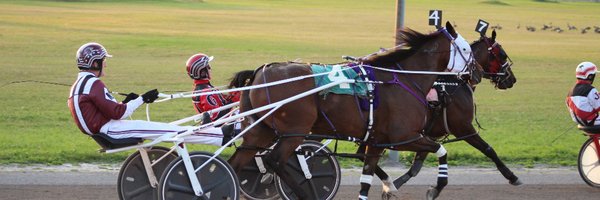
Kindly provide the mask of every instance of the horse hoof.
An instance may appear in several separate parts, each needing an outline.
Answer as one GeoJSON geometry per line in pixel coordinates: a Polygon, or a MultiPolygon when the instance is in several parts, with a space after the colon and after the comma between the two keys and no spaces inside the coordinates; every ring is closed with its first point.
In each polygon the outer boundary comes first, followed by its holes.
{"type": "Polygon", "coordinates": [[[392,199],[393,196],[395,198],[396,197],[393,193],[389,192],[383,192],[381,196],[382,200],[388,200],[392,199]]]}
{"type": "Polygon", "coordinates": [[[521,182],[521,180],[517,178],[515,181],[510,181],[509,183],[514,186],[519,186],[523,184],[523,182],[521,182]]]}
{"type": "Polygon", "coordinates": [[[439,194],[439,191],[434,187],[429,187],[431,188],[427,191],[426,198],[428,200],[433,200],[437,198],[439,194]]]}
{"type": "Polygon", "coordinates": [[[385,193],[389,193],[397,191],[397,189],[394,184],[390,181],[386,179],[387,180],[382,180],[382,188],[383,186],[382,191],[385,193]]]}

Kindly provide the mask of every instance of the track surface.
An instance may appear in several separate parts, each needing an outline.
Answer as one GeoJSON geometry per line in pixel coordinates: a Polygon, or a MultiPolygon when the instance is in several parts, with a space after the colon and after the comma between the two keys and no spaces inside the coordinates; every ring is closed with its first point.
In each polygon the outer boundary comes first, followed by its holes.
{"type": "MultiPolygon", "coordinates": [[[[511,186],[495,169],[469,168],[450,168],[450,183],[442,193],[439,199],[481,199],[485,200],[510,199],[570,199],[600,199],[600,188],[593,188],[586,185],[580,178],[576,170],[571,168],[517,169],[513,169],[525,184],[521,186],[511,186]]],[[[118,199],[116,192],[116,181],[118,172],[114,169],[93,170],[83,169],[49,169],[36,167],[30,168],[25,167],[7,168],[0,167],[0,200],[15,200],[19,199],[40,200],[56,199],[65,200],[79,200],[84,199],[95,200],[118,199]]],[[[435,183],[436,169],[430,168],[422,171],[417,177],[410,181],[398,191],[394,193],[397,199],[424,199],[426,191],[430,185],[435,183]]],[[[351,169],[343,169],[342,185],[335,198],[344,200],[357,199],[359,189],[358,182],[361,170],[351,169]]],[[[369,197],[373,199],[380,199],[381,189],[379,180],[375,177],[369,197]]],[[[396,177],[402,174],[405,169],[387,168],[388,172],[396,177]]]]}
{"type": "MultiPolygon", "coordinates": [[[[558,199],[579,200],[577,199],[586,200],[597,199],[600,195],[600,189],[592,188],[583,184],[576,185],[528,185],[517,187],[506,185],[471,185],[449,186],[446,188],[438,199],[475,200],[513,200],[517,199],[538,200],[558,199]]],[[[0,199],[13,200],[20,200],[24,199],[35,200],[47,200],[51,199],[70,200],[105,200],[118,199],[116,192],[116,186],[104,185],[61,185],[57,186],[49,185],[0,185],[0,199]]],[[[428,186],[409,185],[404,187],[398,192],[395,193],[397,199],[423,199],[428,186]]],[[[350,185],[343,185],[334,199],[346,200],[356,199],[360,186],[350,185]]],[[[374,187],[369,195],[371,199],[380,199],[379,195],[381,191],[381,187],[374,187]]]]}

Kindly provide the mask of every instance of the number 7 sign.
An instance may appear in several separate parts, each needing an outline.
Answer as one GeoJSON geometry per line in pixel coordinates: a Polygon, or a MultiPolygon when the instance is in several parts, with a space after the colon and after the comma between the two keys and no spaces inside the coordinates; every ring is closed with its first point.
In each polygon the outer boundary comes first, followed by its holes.
{"type": "Polygon", "coordinates": [[[479,19],[479,20],[476,26],[475,31],[480,33],[483,36],[485,36],[485,34],[488,28],[489,24],[489,23],[483,20],[479,19]]]}

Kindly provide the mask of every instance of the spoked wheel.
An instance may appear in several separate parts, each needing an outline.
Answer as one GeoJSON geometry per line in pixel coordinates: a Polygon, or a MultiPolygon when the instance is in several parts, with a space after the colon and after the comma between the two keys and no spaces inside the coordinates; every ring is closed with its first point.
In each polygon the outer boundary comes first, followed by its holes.
{"type": "MultiPolygon", "coordinates": [[[[333,199],[339,188],[341,179],[340,167],[335,156],[331,155],[331,151],[326,146],[317,152],[319,148],[324,147],[321,143],[313,141],[307,141],[300,145],[301,153],[302,151],[307,159],[308,170],[309,169],[312,175],[312,179],[306,179],[301,167],[298,159],[295,154],[288,160],[287,166],[291,175],[296,182],[300,185],[301,189],[307,193],[309,199],[333,199]]],[[[297,197],[287,185],[277,176],[275,180],[276,187],[282,199],[298,199],[297,197]]]]}
{"type": "MultiPolygon", "coordinates": [[[[279,198],[279,194],[275,186],[274,176],[276,176],[272,170],[266,169],[265,173],[262,173],[258,166],[257,162],[262,162],[262,155],[256,155],[255,159],[242,169],[241,172],[237,174],[240,181],[241,189],[242,193],[247,199],[256,200],[270,200],[279,198]]],[[[267,166],[262,166],[265,168],[267,166]]]]}
{"type": "Polygon", "coordinates": [[[593,187],[600,188],[600,159],[597,154],[597,150],[593,138],[589,138],[583,145],[579,153],[578,162],[578,167],[579,173],[583,180],[589,185],[593,187]]]}
{"type": "MultiPolygon", "coordinates": [[[[218,157],[216,157],[195,174],[199,181],[204,194],[200,197],[195,196],[182,158],[178,158],[169,165],[161,178],[159,186],[158,194],[159,200],[177,200],[200,199],[214,199],[223,200],[221,199],[235,200],[239,199],[239,182],[233,170],[227,162],[218,157]]],[[[195,169],[205,163],[213,154],[202,152],[191,152],[190,158],[195,169]]]]}
{"type": "MultiPolygon", "coordinates": [[[[156,199],[157,195],[157,189],[151,186],[139,151],[138,150],[126,159],[121,168],[118,177],[118,182],[117,184],[119,199],[124,200],[145,200],[156,199]]],[[[157,163],[152,167],[155,176],[158,181],[166,167],[179,156],[173,153],[168,155],[157,163]]],[[[168,153],[169,149],[164,147],[155,146],[148,150],[147,152],[151,162],[155,161],[167,153],[168,153]]]]}

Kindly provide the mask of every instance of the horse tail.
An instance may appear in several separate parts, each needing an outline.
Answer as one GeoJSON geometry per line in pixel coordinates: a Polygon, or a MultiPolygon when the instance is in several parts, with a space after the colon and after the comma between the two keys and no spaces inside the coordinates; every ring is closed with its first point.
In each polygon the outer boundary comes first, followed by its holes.
{"type": "MultiPolygon", "coordinates": [[[[244,70],[237,73],[236,74],[230,83],[229,87],[231,88],[233,86],[237,87],[244,86],[248,86],[252,85],[257,73],[263,68],[270,64],[263,64],[263,65],[259,67],[255,70],[254,71],[250,70],[244,70]],[[242,79],[243,80],[244,84],[240,84],[242,79]]],[[[250,90],[244,90],[246,91],[242,91],[240,99],[240,111],[244,112],[253,109],[251,103],[249,95],[250,90]]],[[[257,115],[252,115],[248,117],[255,119],[253,121],[257,119],[257,115]]]]}
{"type": "Polygon", "coordinates": [[[234,75],[230,80],[230,84],[229,82],[228,88],[238,88],[246,86],[247,84],[251,82],[254,76],[255,75],[253,70],[243,70],[234,74],[234,75]]]}

